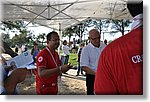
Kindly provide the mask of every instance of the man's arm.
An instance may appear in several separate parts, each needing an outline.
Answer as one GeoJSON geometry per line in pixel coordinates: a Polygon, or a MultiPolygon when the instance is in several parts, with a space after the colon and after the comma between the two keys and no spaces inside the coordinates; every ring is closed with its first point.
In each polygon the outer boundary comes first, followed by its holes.
{"type": "Polygon", "coordinates": [[[48,69],[44,67],[39,67],[38,69],[38,73],[40,77],[44,78],[49,77],[54,74],[58,73],[59,74],[67,72],[72,66],[68,65],[63,65],[52,69],[48,69]]]}
{"type": "Polygon", "coordinates": [[[95,73],[92,69],[88,68],[90,67],[82,66],[82,70],[84,71],[88,74],[96,75],[95,74],[95,73]]]}
{"type": "Polygon", "coordinates": [[[96,75],[95,74],[95,73],[92,69],[88,67],[90,62],[88,61],[90,60],[88,50],[87,48],[83,48],[81,52],[81,56],[80,59],[81,57],[80,62],[80,66],[82,66],[82,70],[86,72],[88,74],[96,75]]]}

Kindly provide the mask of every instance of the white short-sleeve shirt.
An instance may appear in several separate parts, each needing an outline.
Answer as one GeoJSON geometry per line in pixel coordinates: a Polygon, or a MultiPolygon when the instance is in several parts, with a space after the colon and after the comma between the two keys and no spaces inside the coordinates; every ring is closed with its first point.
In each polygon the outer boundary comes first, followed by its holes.
{"type": "Polygon", "coordinates": [[[88,45],[84,47],[81,53],[80,66],[84,66],[88,67],[94,71],[96,72],[98,64],[99,57],[102,51],[105,47],[106,45],[102,43],[100,43],[100,47],[98,48],[94,46],[90,43],[88,45]]]}
{"type": "Polygon", "coordinates": [[[69,52],[70,49],[67,45],[63,45],[62,47],[63,55],[65,56],[70,55],[70,50],[69,52]]]}

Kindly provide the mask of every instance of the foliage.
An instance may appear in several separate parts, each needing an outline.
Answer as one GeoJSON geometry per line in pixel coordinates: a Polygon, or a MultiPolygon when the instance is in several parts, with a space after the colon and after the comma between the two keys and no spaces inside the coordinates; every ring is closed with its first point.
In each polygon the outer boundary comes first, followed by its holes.
{"type": "Polygon", "coordinates": [[[94,28],[98,29],[101,35],[102,31],[104,32],[107,31],[108,27],[110,23],[109,19],[95,20],[94,19],[90,21],[92,22],[91,25],[92,26],[94,26],[94,28]]]}
{"type": "Polygon", "coordinates": [[[12,46],[19,45],[20,46],[29,42],[28,38],[26,37],[27,35],[27,33],[22,33],[18,35],[17,34],[13,37],[12,38],[11,40],[12,44],[11,43],[12,46]]]}
{"type": "MultiPolygon", "coordinates": [[[[46,37],[45,39],[46,34],[45,33],[39,34],[36,38],[35,36],[32,32],[27,30],[26,26],[26,22],[24,21],[2,21],[1,24],[0,29],[6,32],[7,33],[2,33],[2,37],[10,46],[19,45],[27,44],[32,45],[34,41],[37,41],[41,47],[42,46],[43,46],[45,42],[46,37]],[[19,35],[17,32],[15,35],[11,40],[10,37],[10,31],[15,33],[15,30],[17,30],[19,31],[19,35]]],[[[109,26],[111,25],[111,29],[115,29],[115,31],[111,31],[110,34],[114,34],[118,32],[121,32],[123,36],[124,35],[125,27],[128,27],[131,22],[128,20],[113,20],[105,19],[99,20],[93,19],[89,19],[83,22],[80,22],[79,24],[72,26],[66,29],[62,32],[62,36],[64,37],[68,36],[69,38],[69,43],[70,45],[70,40],[72,36],[76,36],[77,35],[79,37],[78,42],[79,44],[82,40],[83,34],[87,33],[88,29],[88,28],[92,27],[98,29],[100,33],[108,31],[109,26]]]]}
{"type": "Polygon", "coordinates": [[[6,34],[3,34],[2,39],[6,41],[4,42],[7,42],[10,46],[15,47],[13,46],[18,45],[22,46],[21,45],[33,43],[34,36],[33,35],[30,30],[29,32],[26,27],[25,29],[25,27],[26,23],[23,21],[13,21],[15,22],[11,21],[2,21],[1,26],[1,28],[0,29],[6,32],[6,34]],[[10,38],[10,31],[14,33],[16,33],[14,37],[13,36],[11,40],[10,38]],[[19,32],[18,34],[14,31],[18,31],[19,32]]]}
{"type": "Polygon", "coordinates": [[[64,37],[68,36],[69,38],[69,43],[70,45],[70,40],[74,33],[73,27],[72,27],[65,29],[62,33],[63,38],[64,37]]]}
{"type": "Polygon", "coordinates": [[[78,43],[82,42],[82,39],[84,32],[88,31],[89,26],[90,27],[93,27],[99,30],[101,34],[101,32],[102,30],[108,28],[109,24],[109,20],[106,19],[102,20],[89,19],[85,21],[71,27],[66,29],[62,32],[63,36],[63,37],[68,36],[69,38],[69,42],[71,37],[71,36],[75,35],[76,37],[76,34],[79,38],[78,43]]]}
{"type": "Polygon", "coordinates": [[[11,30],[16,29],[20,31],[22,31],[22,27],[23,29],[25,24],[24,21],[13,21],[15,22],[11,21],[2,21],[2,23],[4,27],[1,29],[6,30],[7,29],[11,30]]]}
{"type": "Polygon", "coordinates": [[[1,36],[3,40],[9,44],[11,44],[11,42],[9,34],[1,33],[1,36]]]}
{"type": "MultiPolygon", "coordinates": [[[[112,24],[111,30],[112,29],[118,30],[117,31],[122,33],[122,35],[124,35],[125,29],[125,27],[128,27],[131,22],[128,20],[111,20],[112,24]]],[[[115,33],[113,30],[111,33],[115,33]]]]}
{"type": "Polygon", "coordinates": [[[46,38],[46,34],[44,33],[40,34],[37,36],[37,41],[38,43],[42,43],[42,47],[44,43],[46,38]]]}

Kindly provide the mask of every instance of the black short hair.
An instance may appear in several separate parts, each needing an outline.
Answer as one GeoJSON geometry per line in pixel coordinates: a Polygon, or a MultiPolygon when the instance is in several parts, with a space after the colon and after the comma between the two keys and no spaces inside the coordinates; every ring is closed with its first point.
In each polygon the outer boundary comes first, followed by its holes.
{"type": "Polygon", "coordinates": [[[51,40],[51,36],[54,34],[59,34],[57,32],[53,31],[47,34],[47,40],[51,40]]]}
{"type": "Polygon", "coordinates": [[[127,5],[127,7],[131,15],[134,17],[139,14],[142,14],[143,12],[143,1],[134,1],[133,3],[133,0],[128,0],[127,5]]]}
{"type": "Polygon", "coordinates": [[[64,40],[63,43],[64,46],[67,41],[65,40],[64,40]]]}
{"type": "Polygon", "coordinates": [[[39,44],[35,41],[34,40],[33,45],[37,45],[39,44]]]}

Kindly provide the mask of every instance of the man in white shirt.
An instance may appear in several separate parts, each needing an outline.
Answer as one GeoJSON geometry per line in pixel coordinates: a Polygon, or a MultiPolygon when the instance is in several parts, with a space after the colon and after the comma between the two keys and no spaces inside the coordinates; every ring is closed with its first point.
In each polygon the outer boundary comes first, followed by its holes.
{"type": "Polygon", "coordinates": [[[101,39],[100,33],[95,29],[93,29],[89,31],[89,38],[90,42],[87,46],[86,45],[83,49],[81,53],[80,65],[82,68],[82,70],[86,72],[86,81],[87,91],[87,95],[93,95],[94,93],[94,82],[96,70],[97,70],[98,62],[99,57],[102,51],[106,45],[104,45],[104,44],[100,42],[100,37],[101,39]]]}

